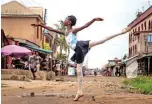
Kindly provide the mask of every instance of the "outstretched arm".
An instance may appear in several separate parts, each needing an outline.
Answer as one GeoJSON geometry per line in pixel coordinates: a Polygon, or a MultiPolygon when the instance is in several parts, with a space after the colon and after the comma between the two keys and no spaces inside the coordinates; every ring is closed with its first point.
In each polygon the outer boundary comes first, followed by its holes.
{"type": "Polygon", "coordinates": [[[75,34],[80,31],[88,27],[93,23],[96,21],[103,21],[103,19],[101,18],[95,18],[93,19],[84,25],[80,27],[74,29],[73,32],[75,34]]]}
{"type": "Polygon", "coordinates": [[[53,32],[55,32],[59,34],[65,35],[64,31],[54,29],[48,26],[46,26],[43,24],[30,24],[35,27],[38,26],[39,26],[53,32]]]}

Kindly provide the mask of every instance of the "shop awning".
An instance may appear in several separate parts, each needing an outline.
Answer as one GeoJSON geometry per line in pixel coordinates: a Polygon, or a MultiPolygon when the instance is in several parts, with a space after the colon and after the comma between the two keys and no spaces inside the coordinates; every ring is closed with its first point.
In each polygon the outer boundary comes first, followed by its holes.
{"type": "Polygon", "coordinates": [[[144,57],[151,57],[152,55],[152,53],[148,54],[144,57]]]}
{"type": "Polygon", "coordinates": [[[146,55],[138,59],[138,60],[149,57],[152,57],[152,53],[150,53],[146,55]]]}
{"type": "Polygon", "coordinates": [[[50,54],[50,53],[54,52],[50,50],[45,50],[41,48],[33,47],[34,46],[25,45],[25,47],[32,49],[36,51],[37,51],[50,54]]]}
{"type": "Polygon", "coordinates": [[[20,42],[20,46],[23,46],[36,51],[49,54],[53,52],[54,51],[48,50],[46,50],[41,48],[40,49],[38,45],[34,43],[24,39],[14,38],[14,40],[20,42]]]}
{"type": "Polygon", "coordinates": [[[138,57],[140,55],[136,55],[128,59],[122,61],[125,63],[133,59],[138,57]]]}

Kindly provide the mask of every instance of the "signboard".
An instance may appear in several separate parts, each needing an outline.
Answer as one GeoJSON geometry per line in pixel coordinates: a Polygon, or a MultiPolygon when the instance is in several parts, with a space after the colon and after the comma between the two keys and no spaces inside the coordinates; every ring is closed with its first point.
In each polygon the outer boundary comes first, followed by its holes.
{"type": "Polygon", "coordinates": [[[50,50],[50,46],[49,43],[44,43],[44,49],[46,50],[50,50]]]}
{"type": "Polygon", "coordinates": [[[152,34],[148,34],[148,43],[152,43],[152,34]]]}
{"type": "Polygon", "coordinates": [[[75,68],[73,67],[68,67],[68,75],[73,76],[75,76],[75,68]]]}

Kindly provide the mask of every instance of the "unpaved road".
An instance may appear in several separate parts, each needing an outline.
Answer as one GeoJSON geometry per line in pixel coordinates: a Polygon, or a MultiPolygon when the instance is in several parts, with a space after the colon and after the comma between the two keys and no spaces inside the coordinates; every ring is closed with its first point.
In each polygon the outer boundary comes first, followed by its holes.
{"type": "Polygon", "coordinates": [[[84,93],[84,97],[80,98],[77,102],[72,101],[76,92],[77,88],[76,78],[74,77],[64,77],[64,82],[46,81],[34,81],[30,82],[16,81],[2,81],[3,86],[4,85],[8,86],[10,87],[2,87],[2,104],[152,104],[152,95],[148,95],[136,94],[130,93],[121,88],[122,86],[121,82],[125,79],[124,78],[118,77],[107,77],[99,76],[95,78],[93,77],[84,77],[83,88],[84,93]],[[30,96],[30,92],[34,92],[35,96],[33,97],[30,96]],[[94,98],[94,99],[91,98],[95,97],[94,98]]]}

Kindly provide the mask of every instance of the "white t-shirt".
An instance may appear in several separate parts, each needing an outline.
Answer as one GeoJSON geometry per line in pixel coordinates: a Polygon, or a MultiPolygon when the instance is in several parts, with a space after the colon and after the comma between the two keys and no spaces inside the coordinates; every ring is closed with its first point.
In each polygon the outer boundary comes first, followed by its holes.
{"type": "Polygon", "coordinates": [[[60,71],[60,64],[56,64],[57,70],[60,71]]]}

